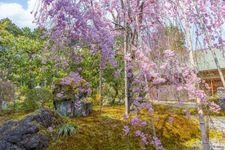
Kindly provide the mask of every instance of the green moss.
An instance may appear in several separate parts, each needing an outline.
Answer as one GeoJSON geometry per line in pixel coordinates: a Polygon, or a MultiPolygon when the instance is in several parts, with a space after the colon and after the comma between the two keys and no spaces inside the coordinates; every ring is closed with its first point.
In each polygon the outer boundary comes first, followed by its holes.
{"type": "Polygon", "coordinates": [[[27,113],[23,112],[18,112],[20,113],[16,113],[4,114],[0,115],[0,124],[8,120],[19,120],[23,118],[28,115],[27,113]]]}
{"type": "MultiPolygon", "coordinates": [[[[53,132],[49,132],[46,128],[40,128],[40,134],[48,134],[52,140],[48,149],[51,150],[94,150],[98,149],[111,150],[136,150],[140,149],[140,141],[134,135],[130,134],[128,137],[123,135],[122,129],[124,124],[128,123],[121,119],[124,112],[124,106],[104,106],[101,113],[99,111],[99,107],[94,107],[94,112],[90,116],[84,117],[73,118],[63,117],[63,121],[58,120],[54,120],[54,124],[66,123],[70,123],[78,126],[76,133],[71,135],[72,136],[60,137],[58,139],[57,133],[58,129],[56,126],[53,130],[53,132]]],[[[154,117],[157,134],[161,140],[164,146],[167,150],[171,150],[182,149],[180,150],[190,149],[197,144],[200,138],[200,132],[198,126],[198,122],[195,120],[189,120],[185,118],[182,109],[171,107],[166,106],[154,105],[154,117]],[[168,119],[172,116],[174,119],[173,123],[169,123],[168,119]]],[[[14,119],[19,120],[25,117],[28,114],[22,113],[16,113],[12,114],[5,115],[0,116],[0,123],[10,119],[14,119]]],[[[210,130],[209,133],[210,139],[216,139],[221,141],[225,141],[222,138],[222,133],[214,130],[210,130]]],[[[144,130],[151,134],[151,124],[150,119],[146,112],[142,111],[140,114],[143,119],[149,121],[149,126],[144,130]]],[[[154,149],[151,144],[146,149],[154,149]]],[[[135,114],[132,114],[131,117],[135,116],[135,114]]]]}
{"type": "MultiPolygon", "coordinates": [[[[99,149],[110,150],[125,150],[127,149],[132,150],[136,150],[140,149],[140,143],[139,139],[132,134],[128,136],[124,136],[122,130],[123,126],[126,122],[122,120],[122,116],[124,112],[124,106],[114,106],[112,107],[108,106],[104,106],[101,113],[98,111],[100,107],[94,107],[94,112],[90,116],[77,118],[67,119],[78,126],[77,133],[67,137],[62,137],[57,141],[51,143],[48,149],[51,150],[60,150],[64,149],[69,150],[95,150],[99,149]]],[[[199,130],[196,124],[182,116],[171,113],[168,115],[160,115],[160,112],[156,111],[155,114],[155,119],[160,118],[155,123],[157,130],[157,134],[161,140],[166,149],[172,150],[177,149],[190,149],[188,144],[185,145],[185,142],[192,141],[188,143],[194,143],[195,140],[199,139],[199,130]],[[174,117],[174,121],[172,124],[168,123],[168,116],[172,115],[174,117]]],[[[144,111],[142,113],[143,119],[149,119],[144,111]]],[[[154,149],[153,145],[149,145],[146,149],[154,149]]],[[[146,131],[151,132],[150,124],[146,131]]]]}
{"type": "Polygon", "coordinates": [[[182,144],[186,147],[188,148],[186,149],[190,148],[190,149],[195,146],[196,147],[200,147],[200,143],[198,141],[200,140],[198,138],[194,138],[187,141],[184,141],[182,144]]]}
{"type": "Polygon", "coordinates": [[[223,132],[218,131],[214,129],[211,129],[209,132],[209,138],[211,139],[215,139],[220,141],[220,142],[225,144],[225,141],[223,136],[223,132]]]}

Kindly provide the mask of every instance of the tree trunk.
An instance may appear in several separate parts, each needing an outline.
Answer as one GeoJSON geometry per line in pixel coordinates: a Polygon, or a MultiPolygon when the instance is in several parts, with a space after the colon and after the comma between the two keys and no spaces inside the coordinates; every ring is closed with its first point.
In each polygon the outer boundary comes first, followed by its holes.
{"type": "MultiPolygon", "coordinates": [[[[129,92],[128,85],[129,84],[128,81],[128,64],[126,59],[124,58],[124,74],[125,90],[125,113],[127,116],[130,112],[130,106],[128,92],[129,92]]],[[[124,40],[124,57],[127,55],[128,44],[127,29],[125,29],[124,40]]]]}
{"type": "Polygon", "coordinates": [[[3,102],[0,96],[0,114],[2,111],[2,104],[3,102]]]}
{"type": "MultiPolygon", "coordinates": [[[[196,100],[198,115],[200,128],[201,134],[202,145],[204,150],[209,150],[209,141],[207,135],[207,130],[205,125],[204,114],[202,109],[202,105],[200,100],[198,97],[196,100]]],[[[185,26],[187,39],[187,45],[189,48],[189,52],[191,52],[190,58],[191,64],[192,62],[193,67],[195,67],[195,64],[194,64],[192,52],[193,52],[193,47],[191,39],[190,28],[188,24],[186,22],[185,26]]]]}
{"type": "Polygon", "coordinates": [[[118,97],[119,93],[118,83],[116,82],[114,87],[115,93],[112,103],[113,104],[115,104],[115,99],[118,97]]]}
{"type": "Polygon", "coordinates": [[[31,89],[33,88],[32,79],[32,56],[33,54],[32,53],[28,53],[29,61],[29,75],[28,88],[31,89]]]}
{"type": "Polygon", "coordinates": [[[101,52],[100,54],[100,58],[99,71],[99,91],[100,105],[100,113],[102,110],[103,101],[102,96],[102,79],[103,69],[102,65],[101,52]]]}
{"type": "Polygon", "coordinates": [[[16,86],[15,89],[13,99],[13,107],[15,113],[16,111],[16,102],[17,96],[15,91],[17,91],[16,86]]]}
{"type": "MultiPolygon", "coordinates": [[[[125,58],[126,54],[127,56],[128,48],[128,40],[129,42],[128,37],[129,39],[128,34],[128,24],[125,20],[124,22],[124,29],[125,27],[124,34],[124,46],[123,44],[124,52],[124,74],[125,90],[125,113],[127,116],[130,112],[130,108],[129,93],[128,72],[128,63],[126,59],[125,58]]],[[[121,0],[121,5],[124,10],[124,18],[128,17],[127,16],[125,9],[125,5],[127,5],[128,1],[126,0],[125,1],[121,0]]]]}
{"type": "Polygon", "coordinates": [[[202,141],[203,150],[208,150],[210,149],[209,142],[207,134],[206,124],[205,123],[204,114],[202,109],[202,105],[200,99],[197,99],[197,105],[198,113],[199,121],[200,129],[201,133],[202,141]]]}
{"type": "MultiPolygon", "coordinates": [[[[146,83],[145,83],[148,90],[147,94],[148,100],[149,98],[149,103],[152,105],[151,97],[149,92],[150,90],[149,85],[148,87],[148,82],[146,76],[147,75],[144,76],[145,80],[146,83]]],[[[155,137],[157,137],[156,132],[155,126],[154,124],[154,120],[153,116],[154,118],[153,114],[149,117],[151,117],[152,129],[154,138],[155,137]]],[[[158,150],[159,149],[157,144],[156,146],[155,144],[155,149],[158,150]]]]}

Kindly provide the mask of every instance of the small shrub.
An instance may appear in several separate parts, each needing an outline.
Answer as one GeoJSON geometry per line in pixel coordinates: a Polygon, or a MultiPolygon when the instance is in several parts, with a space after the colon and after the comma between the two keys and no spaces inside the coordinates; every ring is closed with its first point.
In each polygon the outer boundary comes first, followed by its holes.
{"type": "Polygon", "coordinates": [[[25,92],[25,98],[23,108],[25,110],[34,110],[42,107],[48,102],[52,99],[52,93],[46,88],[36,88],[32,89],[27,89],[25,92]]]}
{"type": "Polygon", "coordinates": [[[218,101],[219,98],[218,95],[214,95],[214,96],[209,97],[208,101],[209,99],[209,102],[213,102],[217,104],[218,104],[219,99],[218,101]]]}
{"type": "Polygon", "coordinates": [[[3,109],[2,107],[3,101],[10,102],[14,101],[15,99],[15,88],[16,88],[14,84],[10,81],[4,81],[0,80],[0,113],[2,113],[2,109],[3,109]]]}
{"type": "Polygon", "coordinates": [[[9,103],[7,107],[3,109],[2,108],[2,113],[5,114],[9,114],[21,111],[23,108],[23,103],[16,101],[9,103]]]}
{"type": "Polygon", "coordinates": [[[78,127],[73,124],[69,124],[67,123],[62,125],[61,126],[58,131],[58,135],[61,136],[69,136],[73,134],[77,128],[78,127]]]}

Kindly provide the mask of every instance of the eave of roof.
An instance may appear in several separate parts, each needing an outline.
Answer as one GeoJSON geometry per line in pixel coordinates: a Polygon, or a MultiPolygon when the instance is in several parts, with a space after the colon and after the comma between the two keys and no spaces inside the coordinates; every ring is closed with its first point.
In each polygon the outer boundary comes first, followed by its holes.
{"type": "MultiPolygon", "coordinates": [[[[217,68],[217,67],[215,63],[214,59],[210,50],[208,49],[203,49],[201,50],[197,50],[193,51],[193,55],[196,66],[197,64],[197,68],[199,71],[216,70],[217,68]]],[[[225,58],[223,52],[220,50],[215,48],[211,49],[214,51],[218,60],[218,62],[221,68],[224,69],[225,69],[225,58]]]]}

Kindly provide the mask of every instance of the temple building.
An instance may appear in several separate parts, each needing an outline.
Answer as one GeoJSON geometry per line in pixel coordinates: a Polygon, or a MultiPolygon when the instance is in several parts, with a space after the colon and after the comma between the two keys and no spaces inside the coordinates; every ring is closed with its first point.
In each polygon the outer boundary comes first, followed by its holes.
{"type": "MultiPolygon", "coordinates": [[[[216,63],[215,62],[211,51],[207,49],[202,49],[204,50],[198,50],[194,51],[193,55],[195,64],[196,65],[199,72],[198,76],[202,79],[205,80],[208,85],[209,85],[210,89],[208,92],[209,95],[213,95],[217,92],[217,88],[219,87],[223,87],[223,85],[217,69],[216,63]]],[[[218,49],[213,49],[213,51],[214,51],[223,74],[225,77],[225,56],[224,58],[225,53],[222,52],[218,49]]]]}

